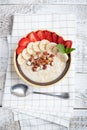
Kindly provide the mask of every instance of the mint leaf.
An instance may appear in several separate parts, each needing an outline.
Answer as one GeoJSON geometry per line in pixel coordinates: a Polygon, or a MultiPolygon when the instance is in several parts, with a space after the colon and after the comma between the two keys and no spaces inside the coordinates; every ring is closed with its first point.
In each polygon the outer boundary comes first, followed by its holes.
{"type": "Polygon", "coordinates": [[[66,48],[65,51],[65,53],[69,54],[70,53],[76,49],[74,48],[66,48]]]}
{"type": "Polygon", "coordinates": [[[63,44],[57,44],[57,49],[62,53],[66,53],[66,52],[65,48],[63,44]]]}
{"type": "Polygon", "coordinates": [[[65,51],[67,53],[69,53],[70,49],[71,48],[66,48],[65,51]]]}
{"type": "Polygon", "coordinates": [[[64,54],[64,53],[68,54],[75,50],[75,48],[64,48],[66,47],[62,44],[57,44],[57,48],[60,52],[64,54]]]}

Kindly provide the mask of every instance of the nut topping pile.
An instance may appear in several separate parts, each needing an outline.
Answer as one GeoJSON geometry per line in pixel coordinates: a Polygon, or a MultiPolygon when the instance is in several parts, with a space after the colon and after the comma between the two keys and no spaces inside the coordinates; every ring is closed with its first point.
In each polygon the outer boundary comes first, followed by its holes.
{"type": "Polygon", "coordinates": [[[53,54],[49,54],[49,53],[45,51],[46,52],[41,53],[43,52],[37,52],[35,56],[31,55],[31,56],[28,61],[27,64],[27,65],[32,66],[32,71],[36,72],[35,71],[43,70],[47,69],[48,66],[52,66],[53,65],[53,61],[54,55],[53,54]]]}

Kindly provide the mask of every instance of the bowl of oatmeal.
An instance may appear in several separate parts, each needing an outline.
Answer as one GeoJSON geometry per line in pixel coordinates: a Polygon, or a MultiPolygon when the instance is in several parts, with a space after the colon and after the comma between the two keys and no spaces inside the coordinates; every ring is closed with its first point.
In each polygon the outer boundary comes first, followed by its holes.
{"type": "Polygon", "coordinates": [[[58,48],[58,44],[60,44],[66,47],[67,48],[71,48],[71,46],[72,42],[70,40],[64,41],[64,39],[60,36],[53,32],[46,30],[36,30],[38,31],[33,32],[35,31],[30,32],[26,37],[21,38],[21,39],[18,43],[18,45],[15,52],[14,53],[14,63],[15,69],[20,78],[27,83],[34,86],[45,86],[45,87],[53,84],[58,82],[59,81],[65,76],[69,69],[71,62],[71,54],[61,53],[59,48],[59,51],[58,48]]]}

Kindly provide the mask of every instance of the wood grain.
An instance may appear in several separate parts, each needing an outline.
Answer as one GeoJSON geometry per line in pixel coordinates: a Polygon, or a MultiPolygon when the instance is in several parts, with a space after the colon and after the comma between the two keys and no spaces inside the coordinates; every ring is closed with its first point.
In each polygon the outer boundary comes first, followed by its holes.
{"type": "MultiPolygon", "coordinates": [[[[87,0],[82,0],[84,1],[80,0],[61,0],[63,1],[59,0],[36,0],[37,3],[40,4],[40,3],[49,4],[87,4],[87,0]]],[[[16,1],[10,0],[0,0],[0,4],[30,4],[30,3],[34,2],[36,1],[35,0],[14,0],[16,1]]],[[[36,3],[34,3],[34,4],[35,4],[36,3]]]]}

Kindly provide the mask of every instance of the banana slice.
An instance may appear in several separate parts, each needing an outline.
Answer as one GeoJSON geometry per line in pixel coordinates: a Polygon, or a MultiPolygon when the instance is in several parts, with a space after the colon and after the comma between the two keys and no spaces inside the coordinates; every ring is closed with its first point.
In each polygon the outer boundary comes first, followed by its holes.
{"type": "Polygon", "coordinates": [[[36,44],[32,42],[28,44],[30,45],[27,46],[27,51],[30,55],[34,55],[35,53],[35,51],[33,49],[33,44],[36,44]]]}
{"type": "Polygon", "coordinates": [[[39,45],[40,50],[42,51],[46,51],[46,46],[51,43],[47,40],[42,40],[39,45]]]}
{"type": "Polygon", "coordinates": [[[22,51],[22,55],[25,60],[28,60],[30,58],[30,54],[28,53],[26,48],[22,51]]]}
{"type": "Polygon", "coordinates": [[[58,50],[56,46],[54,46],[52,50],[53,54],[55,54],[55,56],[58,52],[58,50]]]}
{"type": "Polygon", "coordinates": [[[25,63],[26,62],[21,53],[18,55],[18,56],[17,60],[19,65],[21,65],[25,63]]]}
{"type": "Polygon", "coordinates": [[[67,54],[63,54],[59,52],[58,51],[57,55],[62,62],[67,62],[68,60],[68,55],[67,54]]]}
{"type": "Polygon", "coordinates": [[[48,44],[47,43],[46,48],[47,52],[52,53],[52,50],[54,46],[55,48],[56,44],[52,42],[48,44]]]}
{"type": "Polygon", "coordinates": [[[39,47],[40,41],[36,41],[38,42],[33,43],[33,50],[36,52],[40,52],[40,48],[39,47]]]}

